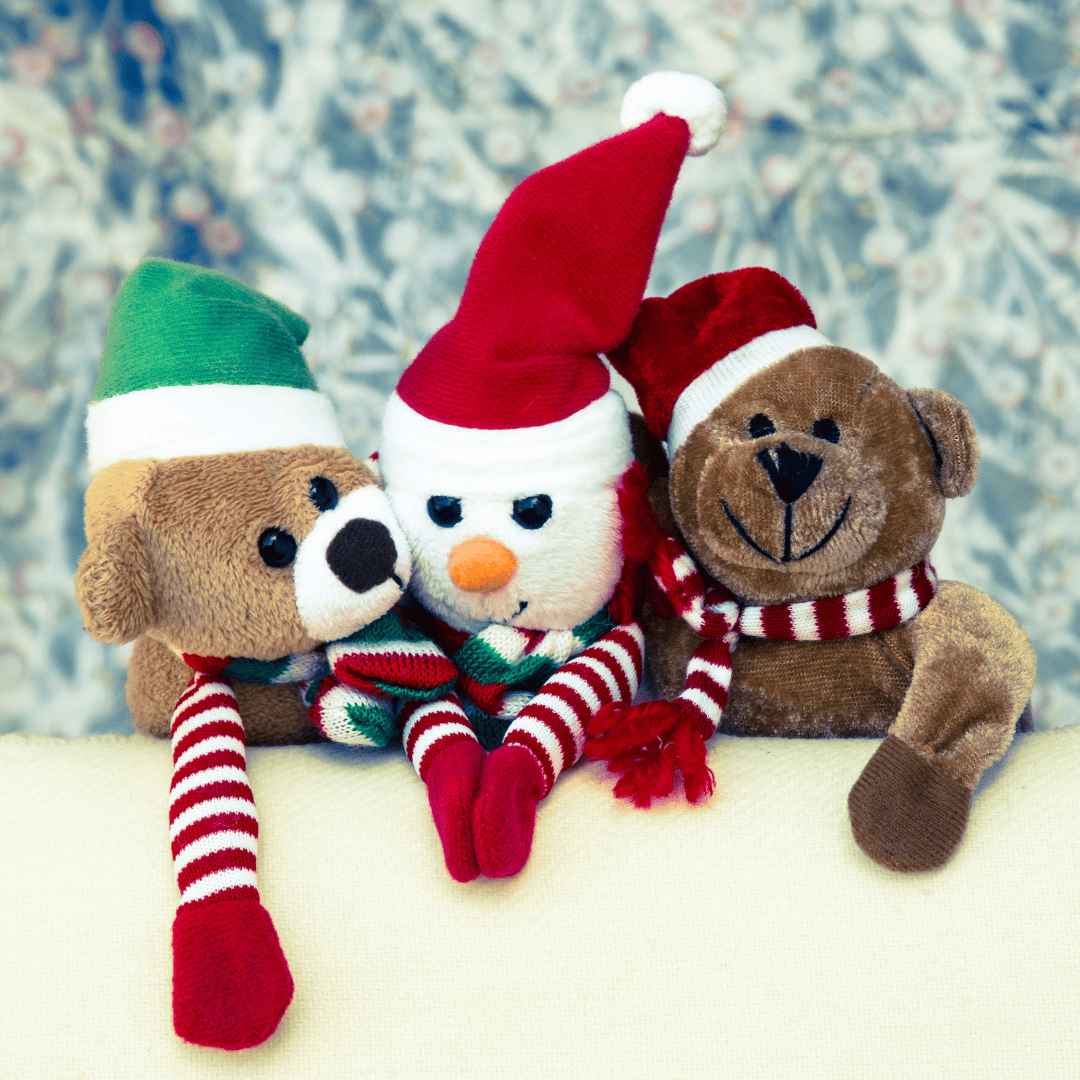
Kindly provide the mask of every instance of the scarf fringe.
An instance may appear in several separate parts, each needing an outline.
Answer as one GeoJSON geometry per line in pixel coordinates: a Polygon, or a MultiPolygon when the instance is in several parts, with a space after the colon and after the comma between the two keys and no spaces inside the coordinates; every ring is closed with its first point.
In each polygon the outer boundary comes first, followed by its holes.
{"type": "Polygon", "coordinates": [[[616,797],[629,798],[639,808],[649,808],[653,799],[669,795],[674,791],[676,770],[682,773],[685,794],[689,802],[696,803],[712,794],[716,777],[708,766],[701,717],[686,703],[677,699],[673,702],[661,701],[644,702],[635,707],[618,703],[605,706],[590,722],[585,754],[590,760],[607,760],[609,771],[621,774],[614,790],[616,797]]]}

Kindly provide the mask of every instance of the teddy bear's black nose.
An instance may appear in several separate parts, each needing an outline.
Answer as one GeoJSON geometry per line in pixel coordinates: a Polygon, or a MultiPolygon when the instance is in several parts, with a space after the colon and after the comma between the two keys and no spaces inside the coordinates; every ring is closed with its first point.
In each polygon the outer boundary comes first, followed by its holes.
{"type": "Polygon", "coordinates": [[[346,587],[355,592],[362,593],[391,578],[395,578],[394,569],[397,558],[397,551],[388,528],[380,521],[358,518],[349,521],[341,528],[327,547],[326,560],[331,570],[346,587]]]}
{"type": "Polygon", "coordinates": [[[766,471],[779,498],[785,503],[790,505],[800,498],[813,483],[823,463],[823,459],[812,454],[794,451],[785,442],[760,452],[755,456],[766,471]]]}

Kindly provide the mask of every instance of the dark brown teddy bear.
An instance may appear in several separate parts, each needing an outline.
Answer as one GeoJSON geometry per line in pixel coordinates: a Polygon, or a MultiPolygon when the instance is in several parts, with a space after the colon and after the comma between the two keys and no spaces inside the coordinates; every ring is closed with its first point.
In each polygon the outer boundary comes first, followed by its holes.
{"type": "Polygon", "coordinates": [[[973,425],[962,403],[941,390],[904,390],[865,357],[827,342],[802,296],[778,274],[757,267],[697,280],[664,299],[645,300],[629,339],[609,358],[636,390],[652,433],[668,442],[671,475],[654,483],[654,508],[674,539],[659,542],[652,570],[663,590],[647,626],[650,670],[663,701],[600,719],[589,751],[625,774],[616,793],[634,796],[639,805],[670,789],[675,765],[681,767],[691,800],[712,789],[702,742],[718,728],[734,735],[885,737],[848,797],[855,840],[872,859],[893,870],[916,871],[943,865],[961,841],[977,781],[1007,748],[1031,695],[1037,665],[1032,645],[1015,619],[988,596],[958,581],[937,582],[927,558],[943,524],[946,499],[968,494],[976,481],[979,453],[973,425]]]}

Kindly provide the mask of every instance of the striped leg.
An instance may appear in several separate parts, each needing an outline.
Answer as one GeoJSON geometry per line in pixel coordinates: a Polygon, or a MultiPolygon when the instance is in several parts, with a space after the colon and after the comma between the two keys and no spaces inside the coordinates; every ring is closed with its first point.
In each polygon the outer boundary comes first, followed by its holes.
{"type": "Polygon", "coordinates": [[[450,693],[432,702],[405,704],[400,715],[403,743],[408,757],[426,787],[432,815],[442,846],[447,870],[456,881],[467,882],[479,874],[471,831],[471,816],[485,755],[457,698],[450,693]]]}
{"type": "Polygon", "coordinates": [[[175,1032],[191,1043],[237,1050],[260,1044],[274,1032],[292,997],[293,983],[272,922],[259,900],[256,882],[257,815],[247,776],[244,733],[232,687],[212,673],[197,672],[175,707],[172,723],[173,773],[170,802],[170,830],[174,865],[181,897],[173,927],[173,1003],[175,1032]]]}
{"type": "Polygon", "coordinates": [[[723,710],[727,701],[732,674],[730,645],[723,639],[707,639],[698,646],[687,665],[684,687],[676,699],[696,714],[701,726],[703,738],[707,739],[715,733],[719,726],[723,710]]]}
{"type": "Polygon", "coordinates": [[[489,877],[511,876],[521,870],[530,854],[537,804],[547,795],[560,773],[579,759],[584,745],[589,721],[604,705],[615,702],[629,703],[636,692],[642,675],[644,641],[642,630],[636,622],[617,627],[557,671],[514,719],[500,747],[487,756],[473,812],[472,833],[480,871],[489,877]]]}
{"type": "Polygon", "coordinates": [[[636,806],[648,807],[653,799],[672,793],[677,770],[682,772],[685,793],[690,802],[696,802],[713,791],[714,777],[707,763],[706,740],[716,732],[726,702],[731,675],[731,652],[726,638],[709,638],[700,644],[688,665],[684,690],[672,701],[647,701],[631,708],[615,703],[604,707],[594,718],[585,752],[590,758],[608,761],[610,771],[621,774],[614,790],[616,797],[632,798],[636,806]]]}

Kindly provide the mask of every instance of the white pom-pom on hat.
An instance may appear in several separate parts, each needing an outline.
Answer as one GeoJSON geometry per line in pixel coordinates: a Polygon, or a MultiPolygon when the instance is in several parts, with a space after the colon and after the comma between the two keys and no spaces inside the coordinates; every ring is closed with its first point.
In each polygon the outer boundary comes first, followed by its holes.
{"type": "Polygon", "coordinates": [[[701,156],[715,146],[723,129],[727,106],[722,92],[713,84],[700,76],[674,71],[662,71],[649,74],[634,82],[626,91],[620,113],[620,120],[624,129],[635,127],[646,122],[659,113],[682,118],[688,123],[691,135],[689,156],[701,156]]]}

